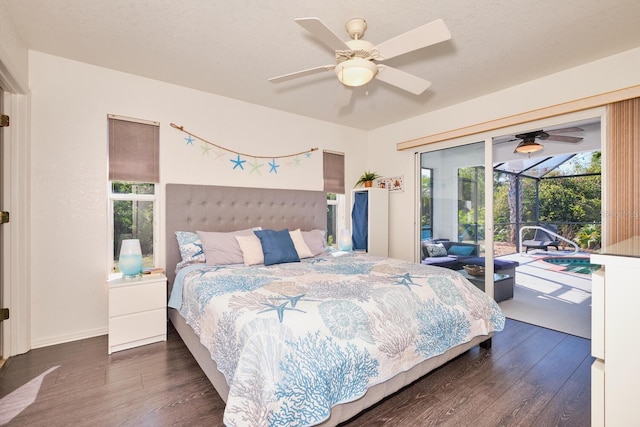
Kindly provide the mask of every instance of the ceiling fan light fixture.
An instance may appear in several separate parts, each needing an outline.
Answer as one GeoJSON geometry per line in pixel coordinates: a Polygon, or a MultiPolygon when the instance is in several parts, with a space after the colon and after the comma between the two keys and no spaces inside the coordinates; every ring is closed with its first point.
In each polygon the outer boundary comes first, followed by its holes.
{"type": "Polygon", "coordinates": [[[377,66],[372,61],[361,58],[353,58],[337,64],[335,68],[336,74],[340,82],[347,86],[356,87],[364,85],[371,81],[374,78],[378,71],[377,66]]]}
{"type": "Polygon", "coordinates": [[[535,138],[526,138],[516,147],[515,152],[519,153],[528,154],[539,151],[545,147],[535,141],[535,138]]]}

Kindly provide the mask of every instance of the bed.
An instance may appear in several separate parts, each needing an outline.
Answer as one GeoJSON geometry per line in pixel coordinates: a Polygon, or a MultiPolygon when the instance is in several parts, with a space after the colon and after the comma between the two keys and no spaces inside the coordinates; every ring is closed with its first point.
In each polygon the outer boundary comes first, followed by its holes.
{"type": "MultiPolygon", "coordinates": [[[[476,345],[490,345],[490,337],[504,326],[504,317],[497,304],[455,271],[358,253],[341,254],[317,248],[318,230],[326,230],[326,196],[324,192],[174,184],[166,184],[166,268],[170,293],[169,318],[198,363],[226,404],[224,419],[226,425],[338,425],[476,345]],[[225,239],[240,229],[244,263],[230,260],[212,266],[199,262],[188,263],[175,274],[174,266],[185,262],[175,233],[197,233],[204,249],[211,249],[210,238],[225,239]],[[300,257],[296,260],[278,259],[282,248],[273,249],[272,240],[280,242],[289,237],[300,257]],[[256,235],[264,250],[262,261],[246,244],[255,245],[256,235]]],[[[214,255],[207,250],[207,261],[214,255]]]]}

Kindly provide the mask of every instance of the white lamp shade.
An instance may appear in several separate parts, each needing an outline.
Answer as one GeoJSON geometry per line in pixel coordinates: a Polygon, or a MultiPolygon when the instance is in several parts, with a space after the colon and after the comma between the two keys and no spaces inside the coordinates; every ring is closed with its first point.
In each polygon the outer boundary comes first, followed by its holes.
{"type": "Polygon", "coordinates": [[[140,243],[138,239],[126,239],[121,241],[122,243],[119,258],[119,268],[123,275],[123,277],[131,277],[139,275],[142,270],[142,257],[140,243]]]}
{"type": "Polygon", "coordinates": [[[355,87],[364,85],[374,78],[378,71],[376,65],[371,61],[360,58],[355,58],[336,64],[335,71],[339,81],[348,86],[355,87]]]}

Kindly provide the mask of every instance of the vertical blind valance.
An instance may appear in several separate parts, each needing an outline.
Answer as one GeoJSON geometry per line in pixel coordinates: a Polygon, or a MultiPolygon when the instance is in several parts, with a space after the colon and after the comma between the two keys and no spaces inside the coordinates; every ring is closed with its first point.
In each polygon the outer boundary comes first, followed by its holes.
{"type": "Polygon", "coordinates": [[[344,154],[335,153],[324,151],[323,154],[323,167],[324,187],[324,191],[328,193],[345,194],[344,169],[344,154]]]}
{"type": "Polygon", "coordinates": [[[108,119],[109,129],[109,180],[114,181],[136,182],[159,183],[159,124],[155,122],[141,121],[110,115],[108,119]]]}

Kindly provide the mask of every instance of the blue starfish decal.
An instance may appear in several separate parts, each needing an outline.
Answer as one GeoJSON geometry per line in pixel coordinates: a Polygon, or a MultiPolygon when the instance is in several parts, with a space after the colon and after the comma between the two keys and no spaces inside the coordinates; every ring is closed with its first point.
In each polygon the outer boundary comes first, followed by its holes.
{"type": "Polygon", "coordinates": [[[243,163],[247,162],[245,161],[247,160],[242,160],[240,159],[240,155],[237,155],[237,159],[230,159],[231,162],[234,163],[233,169],[236,169],[236,167],[240,167],[243,171],[244,170],[243,163]]]}
{"type": "Polygon", "coordinates": [[[262,304],[268,307],[270,308],[268,308],[259,312],[259,313],[263,313],[269,311],[277,311],[279,320],[281,324],[283,321],[284,311],[287,310],[292,310],[305,313],[303,310],[295,309],[297,308],[287,307],[288,302],[290,301],[287,301],[280,305],[268,304],[262,304]]]}
{"type": "Polygon", "coordinates": [[[276,165],[276,160],[274,159],[270,162],[269,163],[270,168],[269,173],[271,173],[272,172],[277,174],[277,168],[281,166],[277,164],[276,165]]]}
{"type": "Polygon", "coordinates": [[[187,141],[187,145],[193,145],[194,139],[190,134],[185,140],[187,141]]]}
{"type": "Polygon", "coordinates": [[[310,158],[312,153],[310,152],[308,152],[304,155],[308,158],[310,158]]]}

